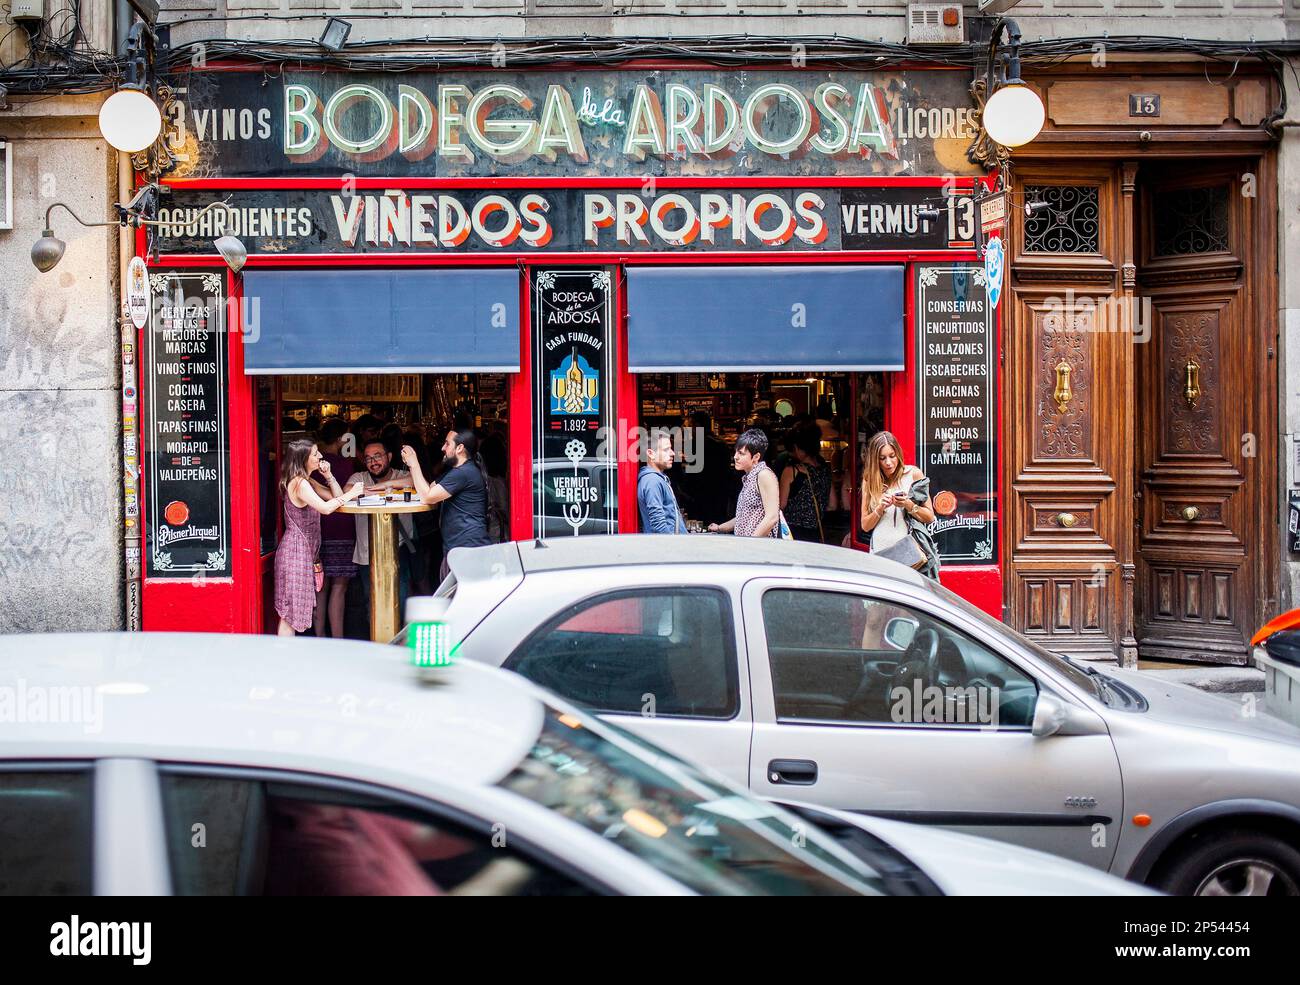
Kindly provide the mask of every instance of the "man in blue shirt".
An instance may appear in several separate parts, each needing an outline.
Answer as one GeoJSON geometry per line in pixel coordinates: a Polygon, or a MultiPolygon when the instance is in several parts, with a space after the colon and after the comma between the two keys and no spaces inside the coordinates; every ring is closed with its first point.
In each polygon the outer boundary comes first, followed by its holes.
{"type": "Polygon", "coordinates": [[[637,495],[642,533],[685,534],[687,530],[666,472],[673,464],[675,457],[671,436],[663,431],[651,434],[650,447],[647,452],[647,463],[638,472],[637,495]]]}

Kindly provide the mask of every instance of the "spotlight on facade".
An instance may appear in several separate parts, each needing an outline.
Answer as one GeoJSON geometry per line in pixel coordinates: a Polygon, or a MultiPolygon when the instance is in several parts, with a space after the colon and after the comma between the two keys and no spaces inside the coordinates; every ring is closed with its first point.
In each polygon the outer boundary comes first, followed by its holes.
{"type": "Polygon", "coordinates": [[[352,27],[350,22],[337,18],[330,17],[327,21],[326,25],[318,43],[324,48],[332,52],[338,52],[344,47],[352,27]]]}
{"type": "Polygon", "coordinates": [[[213,242],[216,248],[233,273],[238,273],[245,264],[247,257],[246,248],[240,239],[231,235],[224,235],[213,242]]]}
{"type": "Polygon", "coordinates": [[[162,128],[162,117],[158,106],[140,84],[125,84],[104,102],[99,112],[99,124],[101,132],[107,142],[119,152],[136,153],[149,147],[157,140],[162,128]]]}
{"type": "Polygon", "coordinates": [[[982,125],[989,138],[1004,147],[1019,147],[1031,141],[1040,133],[1045,121],[1045,111],[1041,97],[1020,78],[1020,56],[1021,32],[1015,20],[1001,18],[995,26],[990,39],[985,91],[988,95],[982,113],[982,125]],[[1007,49],[999,51],[998,46],[1005,33],[1007,41],[1007,49]]]}

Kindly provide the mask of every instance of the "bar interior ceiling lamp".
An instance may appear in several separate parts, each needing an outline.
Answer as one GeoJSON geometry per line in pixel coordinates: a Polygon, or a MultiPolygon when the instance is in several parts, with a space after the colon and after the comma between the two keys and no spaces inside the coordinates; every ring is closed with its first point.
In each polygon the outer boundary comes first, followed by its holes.
{"type": "Polygon", "coordinates": [[[519,274],[513,268],[437,270],[244,269],[244,347],[246,372],[250,374],[519,372],[519,274]]]}
{"type": "Polygon", "coordinates": [[[904,267],[900,265],[815,265],[784,264],[779,266],[711,267],[634,267],[627,270],[627,316],[629,367],[631,372],[771,372],[805,370],[836,371],[900,371],[904,369],[904,267]]]}

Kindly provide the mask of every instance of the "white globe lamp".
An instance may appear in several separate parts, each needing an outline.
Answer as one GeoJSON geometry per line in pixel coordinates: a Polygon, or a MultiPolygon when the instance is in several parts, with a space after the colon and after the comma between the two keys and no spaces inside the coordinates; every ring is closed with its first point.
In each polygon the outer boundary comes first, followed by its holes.
{"type": "Polygon", "coordinates": [[[156,141],[162,129],[161,112],[152,98],[140,87],[128,85],[119,89],[104,102],[99,113],[99,123],[101,132],[107,142],[119,152],[134,153],[144,150],[156,141]]]}
{"type": "Polygon", "coordinates": [[[1033,89],[1018,80],[1004,85],[995,91],[985,104],[982,117],[984,129],[990,138],[1002,146],[1011,148],[1023,146],[1033,140],[1042,130],[1045,120],[1045,110],[1041,99],[1033,89]]]}

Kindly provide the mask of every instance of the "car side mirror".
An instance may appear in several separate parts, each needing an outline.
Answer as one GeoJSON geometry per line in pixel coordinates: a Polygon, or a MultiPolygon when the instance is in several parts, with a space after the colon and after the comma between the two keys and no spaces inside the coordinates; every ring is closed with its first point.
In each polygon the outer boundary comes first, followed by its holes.
{"type": "Polygon", "coordinates": [[[1051,694],[1040,694],[1034,709],[1034,724],[1030,729],[1035,738],[1045,738],[1056,735],[1069,718],[1069,712],[1061,699],[1051,694]]]}
{"type": "Polygon", "coordinates": [[[1068,708],[1060,699],[1050,694],[1040,693],[1037,699],[1031,729],[1033,737],[1044,738],[1057,734],[1065,724],[1068,718],[1068,708]]]}
{"type": "Polygon", "coordinates": [[[905,651],[911,644],[919,627],[919,623],[915,620],[904,617],[894,617],[887,622],[883,635],[884,641],[892,648],[899,651],[905,651]]]}

